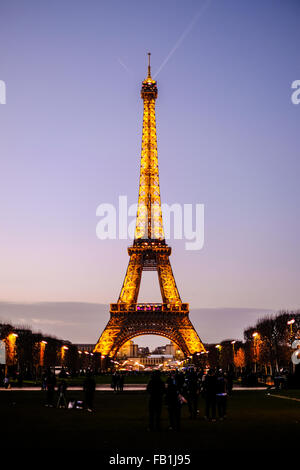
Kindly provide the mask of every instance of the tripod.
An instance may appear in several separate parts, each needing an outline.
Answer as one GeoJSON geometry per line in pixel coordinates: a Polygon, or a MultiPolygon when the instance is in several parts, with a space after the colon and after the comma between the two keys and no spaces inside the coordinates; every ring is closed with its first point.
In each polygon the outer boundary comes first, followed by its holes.
{"type": "Polygon", "coordinates": [[[59,391],[59,395],[57,403],[57,408],[67,408],[67,405],[65,393],[61,391],[60,393],[59,391]]]}

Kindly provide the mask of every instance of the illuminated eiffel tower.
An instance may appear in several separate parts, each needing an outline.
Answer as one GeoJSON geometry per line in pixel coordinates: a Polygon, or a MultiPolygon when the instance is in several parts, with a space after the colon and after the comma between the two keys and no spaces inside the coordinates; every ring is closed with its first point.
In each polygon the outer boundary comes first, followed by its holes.
{"type": "Polygon", "coordinates": [[[162,217],[159,182],[155,110],[155,101],[157,97],[157,88],[156,81],[152,79],[151,74],[149,52],[148,75],[142,84],[141,95],[144,105],[142,141],[139,194],[135,235],[133,245],[128,247],[129,263],[118,301],[110,306],[110,319],[96,345],[94,351],[106,357],[114,358],[120,348],[124,343],[137,336],[149,334],[163,336],[174,342],[186,356],[206,351],[189,318],[189,307],[188,303],[182,303],[176,284],[169,259],[171,248],[165,243],[162,217]],[[152,270],[157,271],[162,298],[162,304],[145,304],[137,303],[141,279],[143,270],[152,270]]]}

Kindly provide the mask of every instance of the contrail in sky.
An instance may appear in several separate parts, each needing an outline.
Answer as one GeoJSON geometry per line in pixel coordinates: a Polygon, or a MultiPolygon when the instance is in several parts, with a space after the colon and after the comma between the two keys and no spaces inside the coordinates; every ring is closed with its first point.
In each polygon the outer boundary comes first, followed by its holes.
{"type": "Polygon", "coordinates": [[[200,17],[203,14],[210,4],[212,0],[207,0],[202,6],[196,15],[193,19],[189,24],[175,44],[168,55],[167,56],[158,69],[153,78],[155,78],[160,72],[169,60],[174,53],[178,48],[184,40],[185,38],[193,28],[200,17]]]}
{"type": "Polygon", "coordinates": [[[130,74],[132,74],[131,70],[127,67],[125,63],[118,57],[118,59],[117,59],[120,65],[130,74]]]}

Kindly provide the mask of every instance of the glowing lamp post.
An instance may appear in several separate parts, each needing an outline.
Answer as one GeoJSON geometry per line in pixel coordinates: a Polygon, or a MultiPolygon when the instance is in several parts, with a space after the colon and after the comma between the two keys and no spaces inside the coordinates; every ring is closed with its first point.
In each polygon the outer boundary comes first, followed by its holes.
{"type": "Polygon", "coordinates": [[[295,319],[290,319],[292,320],[287,321],[287,325],[291,326],[290,327],[290,334],[292,337],[293,333],[293,324],[295,323],[295,319]]]}
{"type": "Polygon", "coordinates": [[[254,342],[254,358],[255,372],[255,374],[257,370],[257,366],[258,352],[257,350],[258,346],[257,341],[259,336],[258,332],[254,332],[252,335],[254,342]]]}
{"type": "Polygon", "coordinates": [[[214,347],[218,350],[218,366],[220,362],[220,359],[222,347],[220,344],[218,344],[214,347]]]}
{"type": "Polygon", "coordinates": [[[61,349],[61,366],[63,366],[64,365],[65,357],[66,350],[70,349],[66,346],[62,346],[61,349]]]}
{"type": "Polygon", "coordinates": [[[43,341],[45,340],[41,341],[40,342],[40,353],[39,364],[42,368],[44,365],[44,360],[45,350],[47,343],[47,341],[43,341]]]}
{"type": "Polygon", "coordinates": [[[5,374],[7,374],[7,365],[12,365],[13,367],[15,363],[16,349],[16,340],[18,336],[18,334],[14,333],[10,333],[4,340],[6,345],[7,357],[8,360],[6,362],[5,374]]]}

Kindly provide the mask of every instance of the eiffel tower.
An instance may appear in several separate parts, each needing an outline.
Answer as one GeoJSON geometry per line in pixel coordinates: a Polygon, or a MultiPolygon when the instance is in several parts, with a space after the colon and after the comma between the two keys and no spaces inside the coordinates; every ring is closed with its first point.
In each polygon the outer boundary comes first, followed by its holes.
{"type": "Polygon", "coordinates": [[[156,81],[151,78],[150,53],[148,53],[148,76],[142,83],[141,96],[144,105],[139,194],[135,235],[133,245],[128,247],[129,263],[118,301],[110,305],[110,318],[94,349],[94,353],[100,353],[102,357],[114,358],[120,348],[124,343],[137,336],[149,334],[163,336],[174,342],[185,356],[206,351],[189,318],[189,307],[188,303],[182,303],[172,270],[169,258],[172,249],[165,243],[160,195],[155,112],[155,102],[158,93],[156,81]],[[143,271],[157,271],[162,299],[162,303],[138,304],[138,295],[143,271]]]}

